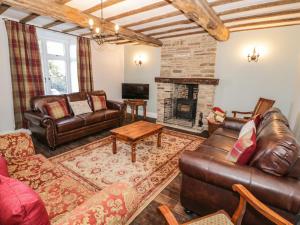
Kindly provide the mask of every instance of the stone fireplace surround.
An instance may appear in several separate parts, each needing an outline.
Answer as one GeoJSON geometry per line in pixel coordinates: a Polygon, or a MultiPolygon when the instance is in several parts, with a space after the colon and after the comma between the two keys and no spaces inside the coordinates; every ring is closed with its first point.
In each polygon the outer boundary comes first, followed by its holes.
{"type": "Polygon", "coordinates": [[[219,79],[207,78],[172,78],[156,77],[155,80],[157,84],[157,97],[158,95],[157,103],[157,123],[185,130],[196,132],[200,132],[207,129],[207,122],[206,118],[208,115],[213,105],[214,99],[215,88],[219,83],[219,79]],[[165,118],[165,99],[172,98],[176,97],[178,90],[178,86],[183,84],[197,84],[198,86],[197,107],[196,112],[196,116],[193,127],[189,127],[183,126],[178,124],[166,123],[165,118]],[[204,115],[203,116],[202,123],[199,127],[200,114],[204,115]]]}

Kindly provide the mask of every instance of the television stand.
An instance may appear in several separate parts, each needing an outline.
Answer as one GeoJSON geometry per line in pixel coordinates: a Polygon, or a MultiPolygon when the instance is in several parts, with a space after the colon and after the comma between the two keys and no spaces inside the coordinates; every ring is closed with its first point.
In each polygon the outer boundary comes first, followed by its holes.
{"type": "Polygon", "coordinates": [[[138,108],[139,106],[143,106],[143,118],[146,119],[146,114],[147,102],[146,100],[138,99],[127,99],[129,100],[125,100],[124,102],[126,106],[125,117],[126,120],[127,118],[127,106],[130,106],[131,110],[131,121],[133,121],[138,118],[138,108]],[[136,114],[135,112],[136,110],[136,114]]]}

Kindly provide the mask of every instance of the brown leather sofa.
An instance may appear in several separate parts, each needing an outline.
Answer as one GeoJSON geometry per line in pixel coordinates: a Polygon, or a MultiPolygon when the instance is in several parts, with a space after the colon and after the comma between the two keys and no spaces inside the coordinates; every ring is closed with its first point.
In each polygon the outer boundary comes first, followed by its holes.
{"type": "MultiPolygon", "coordinates": [[[[231,118],[227,118],[223,126],[217,130],[194,152],[189,151],[185,151],[180,159],[180,168],[183,175],[181,191],[181,202],[184,208],[200,215],[205,215],[223,209],[232,215],[238,203],[238,195],[231,190],[232,185],[238,183],[245,186],[259,199],[291,222],[294,222],[296,216],[300,211],[300,153],[299,146],[293,134],[289,128],[288,121],[282,113],[277,109],[272,108],[264,114],[257,130],[257,151],[247,166],[243,166],[232,163],[226,160],[226,156],[237,139],[239,132],[245,121],[231,118]]],[[[254,225],[271,224],[265,218],[256,212],[248,206],[242,225],[254,225]]]]}
{"type": "MultiPolygon", "coordinates": [[[[74,116],[72,113],[71,116],[56,120],[47,115],[44,105],[49,102],[52,102],[57,100],[64,99],[68,102],[86,100],[90,101],[89,95],[102,95],[106,97],[105,91],[94,91],[89,93],[81,92],[64,95],[35,96],[31,100],[31,110],[24,113],[24,117],[28,120],[28,127],[32,132],[34,136],[45,143],[53,149],[59,145],[99,131],[121,125],[123,120],[125,107],[123,103],[107,100],[107,109],[90,113],[74,116]]],[[[69,105],[68,105],[70,113],[72,112],[69,105]]]]}

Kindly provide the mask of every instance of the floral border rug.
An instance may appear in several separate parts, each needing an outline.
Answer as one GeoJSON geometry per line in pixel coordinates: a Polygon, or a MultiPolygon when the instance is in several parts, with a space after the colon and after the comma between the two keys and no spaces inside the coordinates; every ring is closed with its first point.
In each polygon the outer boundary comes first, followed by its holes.
{"type": "Polygon", "coordinates": [[[117,141],[117,154],[112,154],[112,140],[111,136],[98,140],[86,145],[77,148],[69,152],[50,158],[52,162],[61,166],[63,172],[71,176],[82,184],[95,191],[98,191],[114,183],[118,182],[127,183],[136,189],[139,202],[134,212],[128,222],[129,223],[179,174],[179,169],[178,164],[181,153],[185,150],[194,151],[206,139],[196,136],[174,131],[164,128],[162,134],[162,146],[157,148],[157,135],[153,135],[140,141],[137,145],[136,156],[136,163],[131,163],[131,147],[126,143],[121,141],[117,141]]]}

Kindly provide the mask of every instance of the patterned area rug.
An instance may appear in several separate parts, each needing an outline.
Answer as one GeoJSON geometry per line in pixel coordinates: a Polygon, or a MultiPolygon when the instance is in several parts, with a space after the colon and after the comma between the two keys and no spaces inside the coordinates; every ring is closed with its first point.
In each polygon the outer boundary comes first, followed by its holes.
{"type": "Polygon", "coordinates": [[[129,223],[171,182],[179,174],[178,161],[181,153],[185,150],[194,151],[205,140],[201,137],[164,129],[162,135],[162,145],[159,149],[156,145],[157,141],[157,135],[150,136],[137,144],[137,152],[136,157],[137,161],[134,163],[131,162],[131,148],[127,143],[117,141],[117,154],[112,154],[112,141],[111,136],[91,143],[55,157],[49,159],[54,163],[59,164],[62,168],[63,172],[67,173],[79,182],[91,189],[98,191],[116,182],[124,182],[129,184],[136,189],[139,204],[128,222],[129,223]]]}

